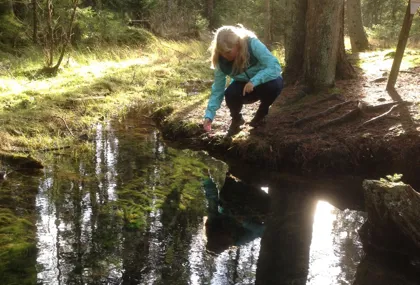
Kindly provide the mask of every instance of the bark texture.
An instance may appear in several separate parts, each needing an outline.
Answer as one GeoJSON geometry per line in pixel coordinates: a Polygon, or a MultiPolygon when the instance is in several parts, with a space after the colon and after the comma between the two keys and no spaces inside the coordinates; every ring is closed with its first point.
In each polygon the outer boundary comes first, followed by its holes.
{"type": "Polygon", "coordinates": [[[339,45],[340,26],[341,12],[344,4],[342,0],[317,0],[308,2],[307,15],[306,35],[304,63],[305,81],[309,86],[313,88],[333,86],[335,79],[335,75],[338,55],[339,45]]]}
{"type": "Polygon", "coordinates": [[[361,0],[347,0],[346,2],[347,14],[347,18],[348,30],[350,38],[352,49],[353,52],[357,52],[366,50],[369,48],[369,44],[363,25],[361,10],[361,0]]]}
{"type": "Polygon", "coordinates": [[[301,79],[303,74],[302,70],[304,61],[304,52],[306,32],[306,18],[307,0],[285,0],[285,18],[286,16],[285,25],[286,28],[285,33],[285,60],[284,79],[286,84],[291,84],[301,79]]]}

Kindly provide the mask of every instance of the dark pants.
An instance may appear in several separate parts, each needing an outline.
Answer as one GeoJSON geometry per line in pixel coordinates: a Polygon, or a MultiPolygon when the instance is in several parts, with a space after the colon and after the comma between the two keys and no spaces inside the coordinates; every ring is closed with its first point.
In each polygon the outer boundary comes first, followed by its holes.
{"type": "Polygon", "coordinates": [[[243,89],[247,82],[234,81],[225,91],[225,98],[226,104],[230,111],[232,118],[240,118],[243,104],[250,104],[259,101],[261,101],[260,105],[257,111],[256,116],[260,116],[262,117],[268,114],[268,110],[271,105],[281,92],[283,88],[283,80],[280,76],[278,78],[267,82],[260,85],[256,86],[252,92],[247,94],[243,97],[243,89]]]}

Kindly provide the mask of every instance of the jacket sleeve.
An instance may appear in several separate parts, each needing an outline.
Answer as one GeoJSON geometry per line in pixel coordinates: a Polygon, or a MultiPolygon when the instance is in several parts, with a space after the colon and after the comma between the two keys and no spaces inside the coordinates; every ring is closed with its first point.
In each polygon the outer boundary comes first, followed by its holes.
{"type": "Polygon", "coordinates": [[[278,78],[281,74],[281,68],[278,60],[267,48],[261,41],[255,38],[251,42],[251,47],[254,55],[263,67],[255,76],[251,78],[250,82],[255,86],[259,85],[278,78]]]}
{"type": "Polygon", "coordinates": [[[214,82],[212,86],[210,98],[209,99],[207,108],[205,114],[204,118],[208,118],[213,121],[214,118],[217,110],[219,109],[223,100],[226,83],[226,76],[220,69],[216,68],[214,74],[214,82]]]}

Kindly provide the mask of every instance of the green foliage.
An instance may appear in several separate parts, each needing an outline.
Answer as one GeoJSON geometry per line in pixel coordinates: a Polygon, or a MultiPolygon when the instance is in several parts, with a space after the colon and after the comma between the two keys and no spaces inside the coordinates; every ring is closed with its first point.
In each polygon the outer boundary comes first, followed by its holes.
{"type": "MultiPolygon", "coordinates": [[[[396,46],[401,29],[404,17],[407,7],[407,1],[403,0],[362,0],[362,7],[363,23],[366,27],[366,31],[370,38],[377,40],[379,40],[385,47],[396,46]]],[[[420,18],[416,15],[413,19],[412,27],[410,33],[410,42],[415,43],[420,41],[420,18]]]]}
{"type": "Polygon", "coordinates": [[[401,27],[400,25],[384,24],[375,24],[370,28],[366,28],[366,32],[369,37],[374,39],[392,41],[396,43],[401,27]]]}
{"type": "Polygon", "coordinates": [[[386,183],[390,182],[395,183],[402,182],[401,180],[403,176],[403,174],[398,174],[396,173],[392,175],[386,175],[386,179],[384,178],[380,178],[380,181],[384,183],[386,183]]]}
{"type": "Polygon", "coordinates": [[[77,19],[76,24],[78,28],[80,35],[79,35],[81,42],[90,45],[107,43],[112,45],[119,44],[124,44],[145,43],[154,38],[152,34],[143,29],[131,27],[127,26],[127,21],[122,17],[117,14],[110,11],[103,10],[96,12],[90,7],[77,10],[77,19]]]}
{"type": "Polygon", "coordinates": [[[25,33],[25,26],[21,23],[11,14],[5,15],[0,15],[0,50],[10,53],[14,53],[16,49],[28,45],[29,40],[25,33]]]}

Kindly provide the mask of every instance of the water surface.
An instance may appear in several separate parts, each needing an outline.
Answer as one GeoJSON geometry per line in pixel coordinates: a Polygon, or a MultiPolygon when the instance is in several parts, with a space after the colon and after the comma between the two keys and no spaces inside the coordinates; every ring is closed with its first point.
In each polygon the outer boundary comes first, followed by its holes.
{"type": "MultiPolygon", "coordinates": [[[[294,284],[352,284],[363,252],[356,232],[366,218],[362,212],[346,210],[342,211],[312,195],[310,191],[297,195],[291,194],[273,195],[276,187],[251,186],[234,190],[224,185],[228,165],[201,152],[173,149],[164,143],[155,127],[148,123],[128,119],[123,123],[115,122],[98,126],[91,148],[56,153],[49,158],[49,163],[42,175],[29,178],[15,174],[2,186],[24,191],[31,182],[37,189],[28,201],[32,212],[35,251],[33,258],[23,257],[29,270],[38,284],[256,284],[285,284],[291,280],[302,280],[294,284]],[[274,275],[279,272],[277,283],[264,283],[267,274],[274,275]],[[277,264],[276,272],[264,273],[273,264],[277,264]],[[281,261],[267,266],[266,260],[281,261]],[[269,250],[262,250],[263,244],[269,244],[269,250]],[[269,221],[272,215],[277,215],[274,223],[269,221]],[[274,211],[269,215],[270,206],[274,211]]],[[[28,276],[9,277],[13,272],[8,270],[4,280],[19,280],[23,282],[28,276]]],[[[19,208],[17,203],[9,206],[18,214],[19,208]]]]}

